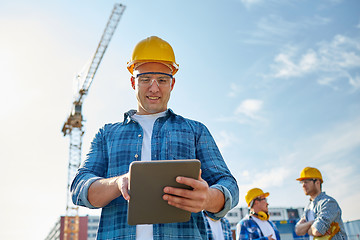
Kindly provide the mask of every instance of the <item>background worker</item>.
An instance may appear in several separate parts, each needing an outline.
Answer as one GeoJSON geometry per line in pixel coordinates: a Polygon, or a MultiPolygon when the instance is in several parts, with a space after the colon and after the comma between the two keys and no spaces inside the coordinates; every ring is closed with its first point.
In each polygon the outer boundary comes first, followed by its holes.
{"type": "Polygon", "coordinates": [[[137,110],[131,110],[124,114],[123,122],[107,124],[96,134],[86,159],[79,169],[71,187],[73,203],[90,208],[102,208],[101,216],[97,239],[155,239],[207,239],[206,230],[204,221],[201,211],[205,211],[212,219],[219,219],[238,203],[238,187],[235,179],[231,174],[225,163],[215,142],[207,128],[202,123],[187,119],[175,113],[167,107],[170,96],[175,84],[174,76],[178,70],[173,50],[169,43],[160,38],[153,36],[141,41],[135,46],[131,60],[128,64],[128,70],[132,74],[130,83],[136,95],[137,101],[137,110]],[[188,190],[165,186],[163,198],[168,204],[187,211],[192,212],[190,220],[184,223],[175,223],[131,226],[127,224],[127,209],[129,197],[129,166],[132,161],[170,160],[175,159],[199,159],[201,163],[201,174],[198,179],[178,177],[177,182],[190,186],[193,190],[188,190]]]}
{"type": "Polygon", "coordinates": [[[299,181],[303,188],[305,195],[310,196],[310,201],[304,210],[304,214],[295,227],[295,231],[297,235],[301,236],[307,233],[309,234],[311,240],[315,237],[319,237],[330,233],[330,225],[334,222],[338,223],[340,230],[333,238],[333,240],[346,240],[347,237],[341,216],[342,212],[336,200],[322,192],[322,187],[323,179],[319,170],[312,167],[305,167],[300,174],[300,178],[295,179],[299,181]]]}
{"type": "Polygon", "coordinates": [[[203,212],[203,216],[205,221],[207,231],[208,239],[209,240],[233,240],[230,223],[226,217],[224,217],[218,220],[215,220],[209,217],[206,213],[207,212],[203,212]]]}
{"type": "Polygon", "coordinates": [[[269,220],[268,205],[267,198],[270,194],[268,192],[264,193],[261,189],[257,188],[253,188],[248,191],[245,197],[246,202],[249,208],[249,214],[244,217],[237,225],[236,230],[236,240],[252,240],[256,239],[265,240],[280,240],[280,235],[274,223],[269,220]]]}

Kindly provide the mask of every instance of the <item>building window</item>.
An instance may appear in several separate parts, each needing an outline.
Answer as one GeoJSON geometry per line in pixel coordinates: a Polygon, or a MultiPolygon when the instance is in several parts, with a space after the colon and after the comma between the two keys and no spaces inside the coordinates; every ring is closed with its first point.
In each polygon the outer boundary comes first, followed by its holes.
{"type": "Polygon", "coordinates": [[[269,214],[272,216],[281,216],[281,212],[270,212],[269,214]]]}
{"type": "Polygon", "coordinates": [[[229,212],[228,215],[230,217],[236,217],[239,215],[235,212],[229,212]]]}

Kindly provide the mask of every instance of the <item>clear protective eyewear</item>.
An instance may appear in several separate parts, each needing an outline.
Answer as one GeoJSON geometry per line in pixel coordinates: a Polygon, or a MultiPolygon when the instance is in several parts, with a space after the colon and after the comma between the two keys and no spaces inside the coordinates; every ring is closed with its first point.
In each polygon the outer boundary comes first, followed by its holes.
{"type": "Polygon", "coordinates": [[[165,73],[159,72],[145,72],[147,73],[143,73],[137,74],[135,78],[138,79],[138,85],[141,87],[148,87],[152,86],[152,85],[155,81],[158,87],[163,87],[170,86],[171,81],[173,77],[173,75],[165,73]]]}
{"type": "Polygon", "coordinates": [[[314,182],[314,183],[318,180],[316,179],[305,179],[298,182],[301,184],[305,184],[303,183],[308,184],[310,182],[314,182]]]}
{"type": "Polygon", "coordinates": [[[254,200],[261,201],[259,202],[263,201],[267,202],[267,198],[257,198],[254,200]]]}

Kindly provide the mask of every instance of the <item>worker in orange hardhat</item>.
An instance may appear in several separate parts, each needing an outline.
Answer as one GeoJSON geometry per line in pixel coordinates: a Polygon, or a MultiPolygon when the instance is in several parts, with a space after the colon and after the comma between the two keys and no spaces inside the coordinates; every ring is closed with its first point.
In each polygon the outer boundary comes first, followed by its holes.
{"type": "Polygon", "coordinates": [[[244,217],[237,225],[236,230],[236,240],[251,240],[255,239],[268,240],[280,240],[280,235],[274,223],[269,220],[268,205],[267,198],[270,194],[268,192],[264,193],[260,188],[253,188],[248,191],[245,197],[246,202],[249,208],[249,214],[244,217]]]}
{"type": "Polygon", "coordinates": [[[305,195],[310,196],[310,200],[304,211],[304,214],[295,227],[295,231],[297,235],[302,236],[308,233],[311,240],[318,237],[325,236],[329,238],[331,237],[335,240],[346,240],[347,237],[341,216],[342,211],[335,199],[322,192],[322,186],[323,180],[322,175],[318,169],[311,167],[306,167],[300,172],[300,177],[296,179],[302,186],[305,195]]]}
{"type": "Polygon", "coordinates": [[[227,167],[215,142],[206,126],[199,122],[185,118],[176,114],[167,106],[170,96],[175,84],[174,76],[178,70],[173,49],[167,41],[155,36],[151,36],[139,42],[135,47],[127,67],[131,75],[131,85],[135,92],[137,100],[137,110],[131,110],[125,113],[123,122],[108,124],[101,128],[91,144],[91,148],[87,158],[75,178],[71,187],[74,204],[94,208],[103,208],[97,238],[102,239],[190,239],[207,239],[207,233],[202,211],[215,220],[221,219],[231,209],[238,204],[238,187],[235,179],[227,167]],[[199,159],[203,170],[197,179],[182,177],[176,179],[178,183],[189,186],[191,190],[175,188],[168,186],[164,187],[163,200],[173,206],[191,212],[191,219],[185,223],[159,223],[131,226],[127,222],[127,202],[130,198],[129,189],[129,165],[134,161],[167,160],[170,159],[199,159]]]}

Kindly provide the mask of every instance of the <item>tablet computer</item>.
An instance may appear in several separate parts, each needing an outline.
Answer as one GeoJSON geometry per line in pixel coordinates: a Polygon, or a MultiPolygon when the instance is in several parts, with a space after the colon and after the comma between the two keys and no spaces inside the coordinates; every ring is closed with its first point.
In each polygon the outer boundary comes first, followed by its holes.
{"type": "Polygon", "coordinates": [[[128,225],[165,223],[180,222],[185,222],[190,220],[191,213],[187,211],[180,209],[170,205],[162,198],[164,194],[163,189],[167,186],[188,189],[192,189],[189,186],[177,183],[175,179],[178,176],[190,177],[191,178],[198,179],[200,168],[200,161],[195,159],[190,159],[186,160],[171,160],[137,161],[131,163],[129,172],[130,174],[130,198],[128,206],[128,225]]]}

